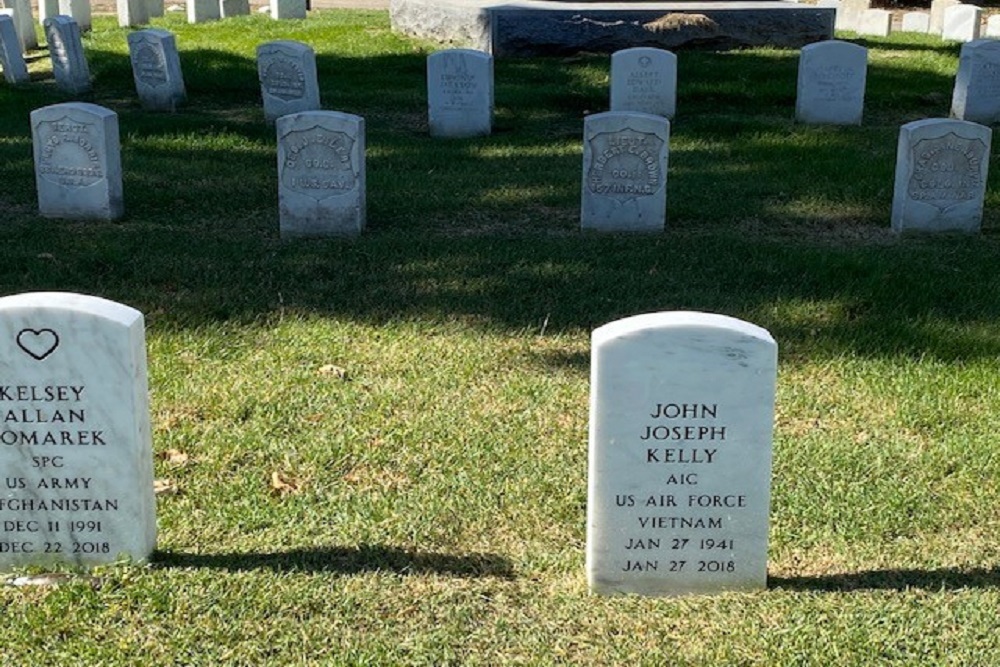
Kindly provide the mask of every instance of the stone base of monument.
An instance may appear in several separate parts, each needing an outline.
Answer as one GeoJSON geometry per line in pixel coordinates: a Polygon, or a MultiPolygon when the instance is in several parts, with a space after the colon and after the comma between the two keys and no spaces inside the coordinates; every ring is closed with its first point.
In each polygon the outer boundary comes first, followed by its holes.
{"type": "Polygon", "coordinates": [[[393,29],[408,35],[481,50],[498,57],[552,55],[567,55],[582,52],[610,53],[624,48],[648,46],[671,50],[682,48],[724,49],[768,45],[786,47],[798,47],[833,37],[835,10],[783,1],[754,0],[701,2],[562,2],[546,0],[391,0],[390,11],[393,29]]]}

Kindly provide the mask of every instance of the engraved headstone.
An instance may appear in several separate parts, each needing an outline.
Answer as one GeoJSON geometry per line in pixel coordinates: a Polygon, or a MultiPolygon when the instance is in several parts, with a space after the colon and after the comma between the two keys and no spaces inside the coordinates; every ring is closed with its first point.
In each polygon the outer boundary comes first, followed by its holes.
{"type": "Polygon", "coordinates": [[[903,125],[899,133],[892,212],[892,230],[898,233],[912,231],[930,232],[949,231],[976,232],[981,226],[991,144],[991,128],[968,121],[947,119],[924,119],[903,125]]]}
{"type": "Polygon", "coordinates": [[[967,42],[980,38],[982,9],[975,5],[959,4],[945,9],[944,14],[941,39],[967,42]]]}
{"type": "Polygon", "coordinates": [[[901,25],[901,32],[928,33],[930,28],[930,13],[914,11],[903,14],[901,25]]]}
{"type": "Polygon", "coordinates": [[[307,111],[283,116],[277,119],[280,234],[283,238],[311,236],[357,235],[364,229],[366,216],[365,126],[363,117],[329,111],[307,111]]]}
{"type": "Polygon", "coordinates": [[[269,0],[270,14],[273,19],[305,19],[307,16],[307,0],[269,0]]]}
{"type": "Polygon", "coordinates": [[[186,0],[187,16],[188,23],[194,24],[217,20],[221,18],[219,0],[186,0]]]}
{"type": "Polygon", "coordinates": [[[0,499],[0,571],[25,566],[75,565],[86,566],[111,563],[123,557],[144,561],[152,552],[156,541],[155,504],[143,315],[138,310],[102,298],[68,293],[29,293],[0,298],[0,345],[3,373],[0,382],[0,467],[5,481],[0,499]]]}
{"type": "Polygon", "coordinates": [[[664,230],[666,215],[666,188],[670,125],[665,117],[633,112],[608,112],[587,116],[584,125],[584,140],[581,209],[581,228],[603,231],[632,231],[655,232],[664,230]]]}
{"type": "Polygon", "coordinates": [[[250,11],[249,0],[219,0],[220,14],[222,18],[229,18],[237,16],[249,15],[250,11]]]}
{"type": "Polygon", "coordinates": [[[149,24],[149,13],[148,0],[116,0],[118,22],[120,27],[139,26],[149,24]]]}
{"type": "Polygon", "coordinates": [[[73,102],[44,107],[31,112],[33,150],[40,215],[45,217],[99,219],[116,219],[124,214],[118,119],[114,112],[94,104],[73,102]]]}
{"type": "Polygon", "coordinates": [[[591,591],[601,594],[627,593],[654,596],[760,589],[766,587],[772,432],[776,377],[777,346],[767,331],[753,324],[723,315],[691,312],[660,312],[618,320],[595,330],[592,335],[587,538],[587,575],[591,591]]]}
{"type": "Polygon", "coordinates": [[[431,54],[426,60],[429,132],[431,136],[455,138],[490,135],[492,128],[494,97],[493,57],[487,53],[469,49],[449,49],[431,54]]]}
{"type": "Polygon", "coordinates": [[[10,84],[27,83],[30,79],[22,53],[21,43],[17,35],[14,19],[8,15],[0,14],[0,66],[2,66],[5,79],[10,84]]]}
{"type": "Polygon", "coordinates": [[[944,23],[944,13],[947,8],[961,4],[961,0],[932,0],[930,10],[929,29],[928,31],[930,34],[941,35],[944,23]]]}
{"type": "Polygon", "coordinates": [[[5,8],[12,10],[15,23],[22,46],[23,52],[35,49],[39,47],[37,36],[35,30],[35,22],[33,17],[31,4],[29,0],[2,0],[5,8]]]}
{"type": "Polygon", "coordinates": [[[186,97],[179,56],[174,35],[167,31],[158,29],[147,29],[129,33],[128,38],[130,56],[135,84],[143,109],[174,112],[177,106],[184,103],[186,97]]]}
{"type": "Polygon", "coordinates": [[[891,12],[887,10],[877,9],[868,9],[862,13],[857,25],[856,31],[859,35],[863,35],[884,37],[890,35],[892,16],[891,12]]]}
{"type": "Polygon", "coordinates": [[[675,54],[665,50],[647,47],[637,47],[614,52],[611,57],[610,106],[611,111],[635,111],[663,116],[672,119],[676,110],[677,58],[675,54]]]}
{"type": "Polygon", "coordinates": [[[321,110],[316,62],[314,50],[310,46],[296,41],[278,40],[259,45],[256,51],[258,72],[264,109],[265,118],[268,124],[273,123],[278,117],[296,112],[321,110]]]}
{"type": "Polygon", "coordinates": [[[952,98],[951,117],[988,125],[1000,121],[1000,41],[992,39],[980,39],[963,44],[952,98]]]}
{"type": "Polygon", "coordinates": [[[89,92],[91,88],[89,68],[83,49],[80,30],[75,21],[68,16],[60,15],[46,19],[44,26],[55,80],[58,88],[64,92],[73,95],[89,92]]]}
{"type": "Polygon", "coordinates": [[[59,7],[58,14],[69,16],[75,21],[79,27],[81,32],[89,32],[92,28],[92,10],[90,0],[59,0],[59,7]]]}
{"type": "Polygon", "coordinates": [[[836,20],[835,29],[839,31],[843,30],[852,31],[857,31],[863,13],[871,8],[871,0],[842,0],[842,4],[836,15],[836,20]]]}
{"type": "Polygon", "coordinates": [[[800,122],[814,124],[839,124],[843,125],[860,124],[862,120],[866,80],[867,58],[867,48],[851,43],[835,40],[831,40],[808,45],[802,48],[799,63],[796,108],[796,119],[800,122]]]}

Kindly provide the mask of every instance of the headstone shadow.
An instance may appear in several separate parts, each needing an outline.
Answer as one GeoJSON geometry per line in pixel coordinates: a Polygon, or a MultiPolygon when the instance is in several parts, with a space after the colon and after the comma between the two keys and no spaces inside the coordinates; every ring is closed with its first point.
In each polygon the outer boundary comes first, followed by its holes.
{"type": "Polygon", "coordinates": [[[867,590],[891,590],[902,591],[915,589],[931,591],[956,590],[975,588],[1000,588],[1000,565],[988,568],[945,568],[924,570],[916,569],[890,569],[812,576],[779,577],[769,576],[768,589],[782,589],[802,591],[847,592],[867,590]]]}

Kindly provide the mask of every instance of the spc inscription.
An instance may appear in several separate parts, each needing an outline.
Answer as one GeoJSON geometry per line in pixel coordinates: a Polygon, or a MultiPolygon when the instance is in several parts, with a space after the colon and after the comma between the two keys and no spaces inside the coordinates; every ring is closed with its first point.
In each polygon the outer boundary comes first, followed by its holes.
{"type": "Polygon", "coordinates": [[[653,195],[662,187],[663,183],[659,157],[665,142],[653,133],[645,133],[626,128],[620,132],[596,134],[590,141],[590,148],[593,159],[587,176],[588,188],[596,194],[625,200],[653,195]]]}
{"type": "Polygon", "coordinates": [[[262,86],[266,93],[284,101],[300,99],[305,95],[305,75],[301,66],[293,59],[285,57],[279,54],[275,54],[272,61],[265,67],[261,82],[262,86]]]}
{"type": "Polygon", "coordinates": [[[943,209],[955,204],[976,199],[983,186],[981,176],[982,162],[986,153],[986,146],[981,140],[962,138],[952,132],[940,138],[920,140],[914,147],[914,167],[908,183],[908,195],[911,199],[943,209]]]}
{"type": "Polygon", "coordinates": [[[67,116],[57,120],[38,123],[37,130],[42,144],[40,164],[38,168],[39,173],[44,180],[66,187],[87,187],[99,182],[105,177],[100,154],[92,142],[93,124],[75,122],[67,116]]]}
{"type": "Polygon", "coordinates": [[[161,49],[147,43],[139,47],[136,51],[133,64],[138,80],[147,86],[154,87],[165,84],[167,80],[166,65],[161,49]]]}
{"type": "Polygon", "coordinates": [[[292,131],[282,137],[285,147],[285,153],[282,168],[281,181],[284,186],[295,192],[320,200],[331,196],[347,194],[358,186],[358,179],[355,167],[352,163],[351,156],[355,140],[347,134],[316,126],[308,130],[292,131]]]}

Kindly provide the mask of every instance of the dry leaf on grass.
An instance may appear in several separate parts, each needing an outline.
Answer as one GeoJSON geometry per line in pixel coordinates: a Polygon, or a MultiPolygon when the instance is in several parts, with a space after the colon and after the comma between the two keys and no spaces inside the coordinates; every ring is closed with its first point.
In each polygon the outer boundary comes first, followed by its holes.
{"type": "Polygon", "coordinates": [[[6,580],[7,585],[18,587],[36,586],[43,587],[55,587],[65,584],[80,582],[88,584],[95,589],[100,587],[101,581],[99,578],[87,575],[79,575],[67,573],[41,573],[41,574],[22,576],[6,580]]]}
{"type": "Polygon", "coordinates": [[[344,368],[331,364],[326,364],[318,368],[318,373],[322,375],[331,375],[340,379],[347,379],[347,372],[344,368]]]}
{"type": "Polygon", "coordinates": [[[174,495],[178,493],[180,489],[175,481],[167,479],[158,479],[154,481],[154,494],[158,496],[161,495],[174,495]]]}
{"type": "Polygon", "coordinates": [[[296,478],[289,474],[279,471],[273,471],[271,477],[271,487],[273,495],[287,495],[300,493],[303,487],[303,480],[296,478]]]}
{"type": "Polygon", "coordinates": [[[190,462],[190,456],[186,453],[180,450],[174,449],[169,449],[160,454],[159,458],[173,465],[182,466],[190,462]]]}

